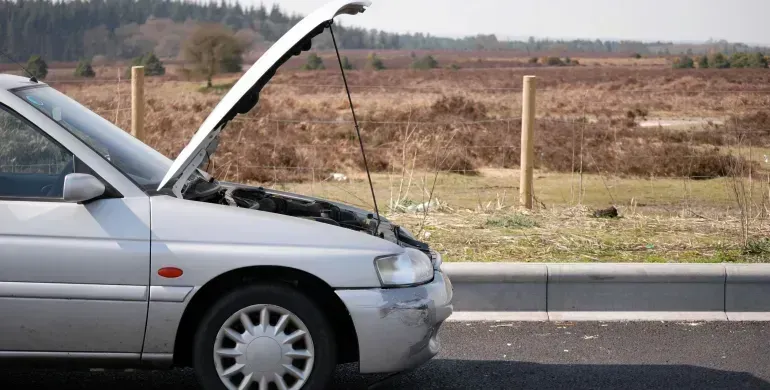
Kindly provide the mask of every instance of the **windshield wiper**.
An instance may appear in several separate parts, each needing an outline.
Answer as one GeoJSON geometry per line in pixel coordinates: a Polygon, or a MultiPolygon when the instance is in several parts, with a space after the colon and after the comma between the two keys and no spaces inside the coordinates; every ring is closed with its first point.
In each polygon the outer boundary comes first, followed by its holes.
{"type": "Polygon", "coordinates": [[[346,91],[350,109],[352,114],[353,120],[361,151],[371,193],[377,222],[374,233],[377,234],[380,226],[381,220],[375,193],[371,176],[367,161],[365,150],[361,135],[360,130],[351,96],[350,90],[348,85],[344,68],[336,40],[333,30],[333,21],[329,23],[329,27],[333,43],[346,91]]]}

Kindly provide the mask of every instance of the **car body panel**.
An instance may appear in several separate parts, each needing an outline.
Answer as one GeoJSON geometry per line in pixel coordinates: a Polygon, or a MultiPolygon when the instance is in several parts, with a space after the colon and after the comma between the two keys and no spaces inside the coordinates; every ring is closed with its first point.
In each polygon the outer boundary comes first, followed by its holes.
{"type": "Polygon", "coordinates": [[[351,0],[335,0],[323,6],[307,16],[294,26],[264,53],[227,93],[201,125],[199,129],[177,158],[160,184],[157,190],[161,189],[173,179],[186,181],[186,177],[178,178],[193,163],[202,151],[206,151],[210,144],[217,142],[218,134],[213,133],[221,129],[224,121],[239,113],[244,113],[251,109],[257,101],[261,87],[273,76],[276,69],[285,59],[287,55],[291,56],[295,50],[302,50],[297,46],[305,41],[309,44],[309,39],[323,31],[316,31],[321,27],[340,14],[354,15],[363,12],[365,8],[371,5],[371,1],[351,0]],[[244,105],[244,99],[249,99],[252,101],[244,105]]]}
{"type": "Polygon", "coordinates": [[[314,275],[333,288],[369,288],[381,286],[373,264],[374,258],[382,255],[403,253],[404,248],[390,242],[367,234],[303,219],[265,212],[190,201],[163,195],[151,197],[153,236],[152,244],[151,287],[155,292],[159,288],[177,288],[176,297],[182,297],[182,301],[170,302],[168,291],[160,295],[151,293],[145,347],[144,352],[161,361],[173,354],[177,328],[187,305],[201,287],[218,276],[233,270],[262,266],[278,266],[293,269],[314,275]],[[183,275],[175,279],[162,278],[156,271],[165,267],[177,267],[183,269],[183,275]]]}
{"type": "MultiPolygon", "coordinates": [[[[0,247],[2,251],[0,258],[0,313],[15,313],[0,320],[0,351],[92,352],[139,353],[142,347],[149,289],[150,205],[148,197],[105,160],[75,137],[6,89],[0,89],[0,99],[5,109],[22,117],[32,126],[55,140],[121,193],[124,198],[100,200],[86,204],[0,198],[0,247]],[[64,338],[61,330],[69,330],[64,338]]],[[[23,77],[3,75],[0,79],[0,85],[11,88],[45,85],[32,83],[23,77]]]]}
{"type": "MultiPolygon", "coordinates": [[[[151,301],[149,304],[147,325],[144,346],[142,356],[142,360],[157,365],[170,365],[173,361],[173,356],[177,335],[182,317],[194,293],[190,293],[184,302],[173,302],[151,301]]],[[[198,288],[191,290],[197,292],[198,288]]]]}
{"type": "Polygon", "coordinates": [[[172,363],[175,342],[180,322],[185,311],[192,298],[199,289],[191,287],[175,287],[152,285],[150,289],[150,300],[148,308],[147,324],[142,358],[143,362],[157,366],[166,366],[172,363]]]}
{"type": "Polygon", "coordinates": [[[404,249],[396,244],[362,233],[313,221],[254,210],[183,200],[166,195],[152,197],[152,223],[153,229],[151,286],[164,286],[200,287],[213,278],[231,270],[254,266],[281,266],[307,272],[316,276],[334,288],[363,288],[380,286],[373,264],[374,258],[383,255],[404,253],[404,249]],[[158,276],[157,270],[164,267],[180,267],[185,273],[179,278],[169,279],[158,276]]]}
{"type": "Polygon", "coordinates": [[[140,198],[102,199],[85,205],[61,202],[0,200],[0,246],[2,250],[0,274],[0,313],[15,313],[0,320],[0,351],[125,352],[139,353],[142,347],[149,291],[150,239],[150,205],[147,196],[140,198]]]}
{"type": "Polygon", "coordinates": [[[443,272],[435,270],[433,282],[425,285],[408,288],[384,289],[337,290],[337,294],[346,306],[353,320],[359,342],[359,368],[361,373],[384,373],[401,371],[415,367],[427,361],[436,355],[439,349],[438,330],[443,323],[451,314],[453,309],[451,304],[453,293],[451,283],[443,272]]]}

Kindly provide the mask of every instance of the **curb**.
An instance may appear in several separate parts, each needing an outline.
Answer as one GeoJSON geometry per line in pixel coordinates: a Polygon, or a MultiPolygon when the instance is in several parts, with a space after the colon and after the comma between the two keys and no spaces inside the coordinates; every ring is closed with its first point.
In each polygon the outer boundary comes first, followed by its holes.
{"type": "Polygon", "coordinates": [[[770,321],[770,264],[659,264],[613,263],[445,263],[441,267],[448,275],[454,288],[452,321],[727,321],[770,321]]]}

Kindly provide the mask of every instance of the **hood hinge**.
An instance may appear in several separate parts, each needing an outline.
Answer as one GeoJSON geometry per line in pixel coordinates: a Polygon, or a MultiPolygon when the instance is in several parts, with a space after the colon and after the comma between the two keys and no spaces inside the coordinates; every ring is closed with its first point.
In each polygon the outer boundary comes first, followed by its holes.
{"type": "MultiPolygon", "coordinates": [[[[207,146],[198,153],[182,172],[179,178],[174,183],[172,190],[173,194],[178,198],[183,199],[183,195],[186,190],[185,185],[196,170],[198,170],[203,163],[209,156],[213,155],[217,148],[219,143],[219,136],[222,130],[225,126],[227,122],[223,122],[219,127],[208,136],[209,139],[206,142],[207,146]]],[[[205,171],[201,171],[204,176],[208,181],[212,178],[205,171]]]]}

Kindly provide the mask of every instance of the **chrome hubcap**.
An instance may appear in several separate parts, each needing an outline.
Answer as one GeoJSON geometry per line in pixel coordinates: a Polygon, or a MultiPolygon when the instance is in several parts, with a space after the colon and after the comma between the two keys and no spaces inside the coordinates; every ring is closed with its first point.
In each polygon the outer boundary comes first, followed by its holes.
{"type": "Polygon", "coordinates": [[[215,340],[214,351],[214,361],[217,373],[226,387],[231,390],[239,390],[254,389],[265,390],[269,388],[286,389],[300,389],[305,384],[311,373],[314,361],[314,348],[311,336],[306,326],[296,315],[279,306],[262,304],[244,308],[232,315],[221,327],[215,340]]]}

